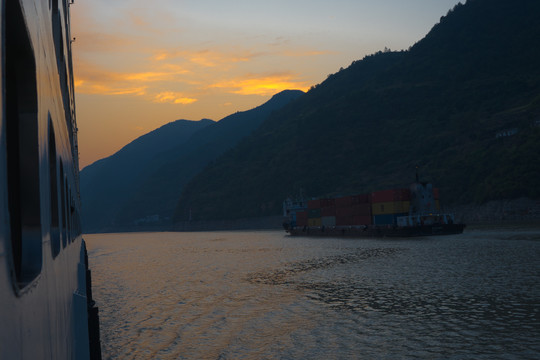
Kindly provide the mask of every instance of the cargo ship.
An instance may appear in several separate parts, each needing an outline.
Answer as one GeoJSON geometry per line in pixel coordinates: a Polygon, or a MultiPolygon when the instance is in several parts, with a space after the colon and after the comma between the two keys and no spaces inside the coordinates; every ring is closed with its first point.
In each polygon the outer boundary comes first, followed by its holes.
{"type": "Polygon", "coordinates": [[[72,2],[64,0],[1,0],[1,28],[0,47],[2,80],[0,126],[0,246],[0,359],[101,359],[98,311],[91,293],[91,276],[85,244],[81,234],[77,132],[72,61],[69,8],[72,2]]]}
{"type": "Polygon", "coordinates": [[[302,197],[286,199],[283,204],[284,228],[291,236],[330,236],[353,237],[407,237],[441,235],[459,234],[463,232],[465,224],[456,223],[453,214],[444,213],[440,211],[439,190],[428,183],[419,182],[417,176],[417,181],[408,188],[401,188],[378,191],[372,193],[328,198],[318,198],[306,200],[302,197]]]}

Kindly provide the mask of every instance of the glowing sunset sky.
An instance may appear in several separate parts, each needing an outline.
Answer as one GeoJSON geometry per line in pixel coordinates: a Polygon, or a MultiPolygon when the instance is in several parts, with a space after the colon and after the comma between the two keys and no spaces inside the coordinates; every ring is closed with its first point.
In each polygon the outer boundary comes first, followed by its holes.
{"type": "Polygon", "coordinates": [[[197,120],[204,118],[218,120],[234,112],[248,110],[263,103],[276,93],[286,89],[300,89],[305,91],[352,62],[387,47],[393,50],[406,49],[422,38],[458,0],[235,0],[159,0],[78,0],[71,6],[73,43],[80,158],[81,168],[101,158],[109,156],[134,139],[164,124],[179,119],[197,120]]]}

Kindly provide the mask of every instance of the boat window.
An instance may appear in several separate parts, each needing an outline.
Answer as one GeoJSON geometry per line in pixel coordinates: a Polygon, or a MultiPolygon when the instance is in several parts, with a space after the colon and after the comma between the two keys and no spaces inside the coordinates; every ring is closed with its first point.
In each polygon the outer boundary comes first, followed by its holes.
{"type": "Polygon", "coordinates": [[[59,68],[59,72],[64,70],[60,68],[64,65],[64,43],[62,31],[61,15],[59,10],[58,3],[59,0],[53,0],[52,5],[52,27],[54,44],[56,52],[57,64],[59,68]]]}
{"type": "Polygon", "coordinates": [[[66,209],[66,196],[64,182],[65,176],[63,167],[63,163],[61,161],[60,166],[60,202],[61,214],[62,224],[61,228],[62,242],[62,246],[65,248],[67,244],[67,232],[66,209]]]}
{"type": "Polygon", "coordinates": [[[42,262],[42,243],[40,201],[38,115],[36,68],[34,53],[25,23],[19,1],[5,1],[5,70],[5,91],[6,137],[8,184],[8,202],[10,222],[11,252],[15,277],[19,287],[22,287],[34,279],[41,272],[42,262]]]}
{"type": "Polygon", "coordinates": [[[65,215],[65,228],[66,240],[68,244],[71,243],[71,236],[70,215],[70,194],[68,185],[67,181],[67,177],[64,177],[64,183],[65,199],[64,203],[65,215]]]}
{"type": "Polygon", "coordinates": [[[72,243],[77,236],[77,230],[76,217],[77,215],[75,209],[75,202],[73,197],[71,197],[70,214],[71,220],[70,225],[71,223],[71,237],[72,243]]]}
{"type": "Polygon", "coordinates": [[[68,78],[66,58],[65,52],[66,48],[66,44],[69,44],[66,31],[64,29],[61,10],[64,14],[68,14],[64,6],[65,0],[52,0],[52,17],[51,21],[52,25],[52,32],[55,51],[56,54],[57,66],[60,83],[66,122],[68,129],[71,129],[71,116],[72,116],[70,108],[71,102],[69,95],[68,78]]]}
{"type": "Polygon", "coordinates": [[[50,230],[51,246],[53,257],[57,256],[60,250],[60,240],[59,217],[58,185],[56,144],[54,130],[50,115],[48,125],[49,131],[49,171],[50,193],[50,211],[51,217],[50,230]]]}

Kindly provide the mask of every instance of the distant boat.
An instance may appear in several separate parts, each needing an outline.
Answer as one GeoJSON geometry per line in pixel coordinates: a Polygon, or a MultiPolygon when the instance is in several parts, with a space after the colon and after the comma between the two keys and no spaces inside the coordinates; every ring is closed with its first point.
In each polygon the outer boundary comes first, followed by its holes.
{"type": "Polygon", "coordinates": [[[364,194],[331,198],[321,198],[306,200],[302,197],[295,199],[288,198],[284,202],[283,207],[285,220],[283,224],[284,228],[290,235],[299,236],[335,236],[358,237],[407,237],[441,235],[459,234],[463,232],[465,224],[456,223],[453,214],[440,213],[439,196],[439,191],[430,184],[417,181],[408,188],[391,189],[364,194]]]}
{"type": "Polygon", "coordinates": [[[2,90],[0,128],[0,269],[0,359],[101,359],[98,311],[92,298],[91,279],[84,240],[81,235],[78,152],[73,79],[69,7],[68,1],[9,0],[2,2],[1,25],[2,90]]]}

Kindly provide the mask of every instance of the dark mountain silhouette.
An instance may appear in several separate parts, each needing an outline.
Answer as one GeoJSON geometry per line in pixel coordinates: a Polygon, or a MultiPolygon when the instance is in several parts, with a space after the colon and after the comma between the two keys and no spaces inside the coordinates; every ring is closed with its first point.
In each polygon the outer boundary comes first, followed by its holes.
{"type": "Polygon", "coordinates": [[[308,195],[317,196],[365,192],[408,185],[414,179],[415,167],[419,164],[421,177],[441,188],[442,203],[460,204],[481,203],[489,200],[528,197],[538,199],[540,195],[540,93],[540,0],[469,0],[465,5],[459,4],[441,19],[425,37],[407,51],[386,51],[370,55],[333,75],[305,95],[274,114],[250,136],[191,180],[180,197],[175,215],[175,222],[185,221],[190,213],[194,220],[234,219],[280,214],[282,199],[301,190],[308,195]]]}
{"type": "Polygon", "coordinates": [[[185,184],[211,161],[236,144],[239,140],[253,132],[270,114],[305,93],[297,90],[287,90],[275,95],[266,103],[251,110],[235,113],[217,122],[206,120],[196,129],[184,132],[182,138],[168,146],[168,139],[175,137],[167,125],[136,140],[116,154],[84,169],[81,173],[82,195],[85,202],[89,199],[95,199],[82,209],[89,212],[85,231],[105,231],[129,229],[136,229],[137,225],[149,226],[169,225],[178,198],[185,184]],[[153,142],[141,141],[152,134],[153,142]],[[101,166],[102,161],[107,163],[108,167],[101,166]],[[135,142],[138,146],[131,146],[135,142]],[[104,207],[109,210],[103,212],[104,207]]]}
{"type": "Polygon", "coordinates": [[[185,142],[196,132],[214,123],[212,120],[205,119],[198,121],[179,120],[165,125],[136,139],[111,156],[100,160],[84,168],[81,172],[80,179],[84,231],[93,231],[109,225],[121,206],[131,195],[137,185],[137,179],[144,176],[147,168],[157,154],[171,149],[185,142]]]}

